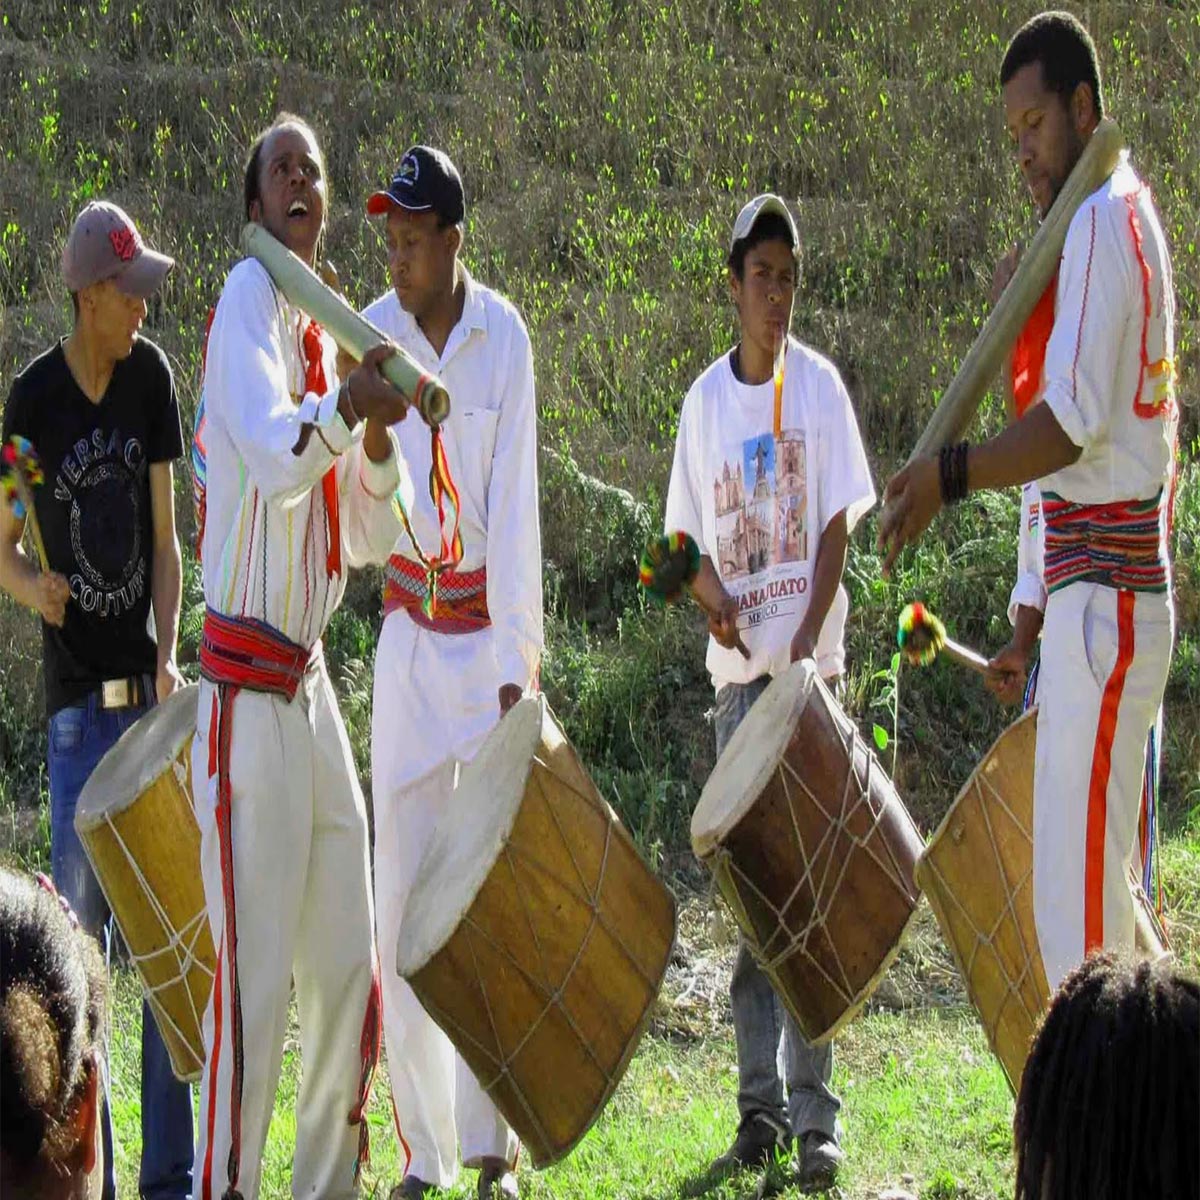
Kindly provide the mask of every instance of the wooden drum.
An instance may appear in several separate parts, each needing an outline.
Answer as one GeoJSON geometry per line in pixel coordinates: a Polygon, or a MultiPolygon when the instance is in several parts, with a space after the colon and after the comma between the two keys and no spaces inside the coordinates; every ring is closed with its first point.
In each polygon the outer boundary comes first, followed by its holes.
{"type": "Polygon", "coordinates": [[[74,824],[142,981],[144,992],[169,1053],[174,1073],[181,1081],[199,1078],[205,1061],[202,1024],[213,981],[215,961],[200,868],[200,836],[193,810],[189,758],[196,725],[198,685],[182,688],[132,726],[100,761],[81,792],[74,824]]]}
{"type": "Polygon", "coordinates": [[[628,834],[598,792],[541,697],[523,699],[504,717],[460,778],[454,797],[436,829],[408,901],[396,952],[396,968],[449,1038],[531,1154],[534,1166],[546,1166],[567,1154],[597,1118],[629,1063],[650,1015],[672,953],[676,924],[673,896],[642,862],[628,834]]]}
{"type": "Polygon", "coordinates": [[[828,1041],[860,1009],[895,955],[920,898],[912,873],[922,845],[918,832],[884,770],[822,681],[810,659],[795,664],[771,682],[733,735],[705,787],[691,823],[692,849],[712,872],[751,949],[807,1039],[818,1044],[828,1041]]]}
{"type": "MultiPolygon", "coordinates": [[[[1034,922],[1032,830],[1037,710],[1027,711],[998,738],[959,794],[919,861],[915,875],[927,896],[958,965],[989,1042],[1015,1095],[1038,1023],[1049,1004],[1050,993],[1034,922]]],[[[1157,958],[1165,954],[1165,935],[1145,895],[1131,873],[1130,884],[1136,917],[1136,943],[1139,954],[1157,958]]]]}

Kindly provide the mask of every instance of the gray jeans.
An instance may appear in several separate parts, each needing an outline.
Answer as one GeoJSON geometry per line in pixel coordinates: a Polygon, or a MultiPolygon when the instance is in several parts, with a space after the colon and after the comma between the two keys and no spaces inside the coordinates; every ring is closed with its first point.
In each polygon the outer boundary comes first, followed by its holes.
{"type": "MultiPolygon", "coordinates": [[[[816,1129],[837,1140],[839,1100],[829,1087],[833,1063],[832,1042],[818,1048],[809,1044],[753,958],[744,939],[739,934],[739,949],[731,979],[730,994],[739,1070],[738,1108],[742,1125],[753,1116],[764,1115],[787,1126],[797,1138],[816,1129]]],[[[721,754],[740,723],[771,680],[767,675],[746,684],[726,684],[718,694],[714,714],[717,755],[721,754]]]]}

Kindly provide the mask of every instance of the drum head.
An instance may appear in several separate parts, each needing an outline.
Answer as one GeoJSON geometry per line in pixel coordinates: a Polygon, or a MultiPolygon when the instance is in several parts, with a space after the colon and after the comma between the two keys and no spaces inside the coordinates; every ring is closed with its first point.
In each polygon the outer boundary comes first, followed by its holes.
{"type": "Polygon", "coordinates": [[[107,815],[122,811],[131,805],[150,784],[170,768],[184,746],[195,735],[199,685],[192,684],[178,690],[135,723],[103,757],[88,779],[80,795],[76,810],[75,825],[78,832],[85,833],[101,824],[107,815]]]}
{"type": "Polygon", "coordinates": [[[694,853],[701,860],[709,856],[752,807],[776,769],[792,736],[797,721],[805,709],[817,679],[815,663],[806,659],[793,664],[783,673],[772,680],[738,727],[719,759],[703,790],[691,822],[691,836],[694,853]]]}
{"type": "Polygon", "coordinates": [[[543,697],[524,697],[499,721],[474,759],[463,768],[453,796],[437,824],[407,900],[396,949],[396,971],[406,978],[421,969],[452,935],[482,887],[508,839],[519,810],[547,716],[543,697]]]}

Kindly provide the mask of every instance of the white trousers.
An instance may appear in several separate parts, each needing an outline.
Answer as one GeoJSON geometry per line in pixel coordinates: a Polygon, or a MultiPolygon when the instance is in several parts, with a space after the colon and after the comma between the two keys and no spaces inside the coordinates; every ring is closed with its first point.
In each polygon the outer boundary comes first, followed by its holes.
{"type": "Polygon", "coordinates": [[[1126,591],[1077,582],[1049,596],[1043,630],[1039,681],[1033,832],[1034,858],[1034,916],[1048,981],[1052,989],[1093,950],[1101,948],[1133,949],[1134,911],[1126,877],[1134,852],[1143,787],[1147,731],[1154,722],[1165,689],[1173,636],[1173,610],[1168,596],[1126,591]]]}
{"type": "Polygon", "coordinates": [[[436,822],[451,805],[459,766],[472,758],[499,719],[498,690],[500,685],[490,629],[468,634],[438,634],[416,625],[402,609],[386,617],[376,654],[372,732],[372,785],[375,821],[375,896],[382,970],[385,1044],[398,1135],[405,1158],[405,1173],[441,1187],[450,1187],[456,1179],[458,1146],[466,1166],[477,1166],[483,1157],[497,1157],[515,1165],[519,1145],[516,1137],[451,1044],[395,969],[396,948],[407,900],[436,822]]]}
{"type": "MultiPolygon", "coordinates": [[[[247,1200],[257,1197],[265,1142],[276,1094],[293,977],[297,996],[303,1070],[296,1104],[292,1196],[336,1200],[357,1195],[356,1170],[360,1129],[350,1118],[360,1099],[365,1024],[375,971],[366,810],[346,733],[323,662],[309,669],[294,700],[242,689],[233,699],[230,744],[232,881],[236,922],[236,978],[240,996],[242,1072],[238,1193],[247,1200]]],[[[206,681],[201,687],[192,769],[206,901],[220,965],[204,1022],[206,1061],[201,1092],[194,1184],[194,1200],[219,1200],[229,1185],[230,1154],[236,1124],[234,998],[227,958],[229,880],[223,868],[214,762],[219,721],[216,688],[206,681]]]]}

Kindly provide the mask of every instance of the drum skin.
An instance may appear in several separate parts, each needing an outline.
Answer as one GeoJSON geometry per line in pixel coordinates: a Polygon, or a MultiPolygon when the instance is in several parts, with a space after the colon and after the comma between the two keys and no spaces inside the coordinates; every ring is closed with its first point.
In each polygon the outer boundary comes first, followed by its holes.
{"type": "Polygon", "coordinates": [[[133,725],[101,760],[82,791],[76,813],[75,826],[142,981],[143,988],[170,1056],[173,1073],[181,1080],[199,1079],[204,1063],[202,1024],[216,966],[200,868],[200,836],[193,809],[190,774],[191,748],[195,729],[198,687],[194,685],[180,690],[133,725]]]}
{"type": "MultiPolygon", "coordinates": [[[[1050,992],[1034,923],[1032,831],[1037,711],[1027,711],[997,739],[959,794],[922,855],[916,873],[964,979],[966,988],[1013,1093],[1017,1092],[1036,1028],[1049,1004],[1050,992]]],[[[1164,955],[1165,935],[1141,888],[1131,879],[1138,953],[1151,958],[1164,955]]]]}
{"type": "Polygon", "coordinates": [[[672,953],[677,925],[673,896],[643,863],[630,837],[592,783],[540,697],[523,700],[504,717],[474,761],[463,769],[450,818],[438,827],[410,896],[397,951],[397,968],[454,1045],[529,1152],[535,1166],[544,1167],[564,1157],[585,1134],[616,1087],[645,1029],[672,953]],[[498,833],[475,861],[462,868],[457,835],[464,827],[463,813],[490,812],[497,813],[498,833]]]}
{"type": "Polygon", "coordinates": [[[912,872],[922,846],[921,837],[881,765],[815,672],[814,664],[805,660],[774,679],[735,732],[703,792],[692,823],[693,849],[713,874],[756,958],[806,1037],[813,1045],[827,1042],[860,1009],[894,958],[920,898],[912,872]]]}

